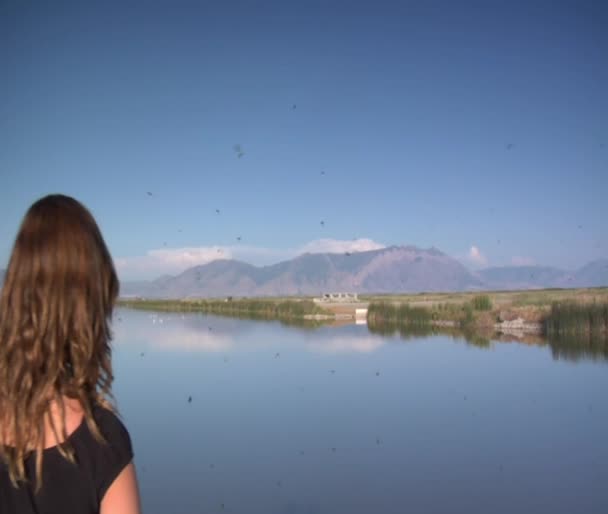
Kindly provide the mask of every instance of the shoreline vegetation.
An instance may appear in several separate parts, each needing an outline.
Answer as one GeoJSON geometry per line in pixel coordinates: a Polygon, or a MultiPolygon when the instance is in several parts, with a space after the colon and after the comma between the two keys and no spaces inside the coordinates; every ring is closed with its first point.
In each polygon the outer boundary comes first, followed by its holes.
{"type": "Polygon", "coordinates": [[[284,297],[280,298],[238,298],[169,300],[165,299],[119,299],[119,305],[135,309],[177,312],[198,312],[223,316],[259,320],[275,320],[286,324],[313,327],[346,319],[355,320],[355,309],[367,307],[367,323],[370,331],[385,334],[397,333],[410,336],[437,333],[458,335],[480,346],[486,346],[492,337],[503,335],[516,337],[531,336],[567,341],[569,348],[580,345],[604,349],[608,340],[608,288],[590,288],[586,289],[561,289],[473,293],[426,293],[403,295],[360,296],[360,301],[346,305],[333,303],[316,302],[311,298],[284,297]]]}
{"type": "Polygon", "coordinates": [[[331,313],[320,307],[310,299],[271,298],[265,299],[233,299],[229,297],[225,299],[186,299],[182,300],[130,299],[119,299],[118,306],[142,310],[173,312],[196,312],[243,319],[275,321],[279,321],[285,324],[307,327],[319,326],[328,321],[333,321],[334,317],[331,313]]]}

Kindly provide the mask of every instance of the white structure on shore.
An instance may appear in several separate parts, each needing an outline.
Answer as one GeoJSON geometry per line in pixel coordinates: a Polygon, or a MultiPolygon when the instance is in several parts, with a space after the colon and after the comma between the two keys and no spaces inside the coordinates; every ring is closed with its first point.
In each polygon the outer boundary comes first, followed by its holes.
{"type": "Polygon", "coordinates": [[[330,302],[337,303],[350,303],[359,302],[357,293],[336,292],[334,293],[325,293],[319,298],[314,299],[315,302],[324,303],[330,302]]]}

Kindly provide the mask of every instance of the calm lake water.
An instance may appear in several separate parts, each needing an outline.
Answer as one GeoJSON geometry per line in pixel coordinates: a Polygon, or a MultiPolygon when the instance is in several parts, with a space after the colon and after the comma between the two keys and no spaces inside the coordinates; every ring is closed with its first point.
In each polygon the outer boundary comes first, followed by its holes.
{"type": "Polygon", "coordinates": [[[608,368],[605,360],[558,360],[549,347],[497,342],[484,349],[442,335],[408,340],[371,334],[365,325],[300,329],[273,322],[246,321],[209,316],[142,312],[123,310],[116,312],[114,349],[115,395],[133,440],[145,513],[349,514],[368,513],[608,513],[608,368]]]}

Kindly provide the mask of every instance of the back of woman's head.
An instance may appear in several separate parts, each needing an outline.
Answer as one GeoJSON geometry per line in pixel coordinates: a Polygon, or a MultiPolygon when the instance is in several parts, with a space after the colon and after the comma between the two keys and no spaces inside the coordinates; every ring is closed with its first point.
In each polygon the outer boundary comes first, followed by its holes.
{"type": "MultiPolygon", "coordinates": [[[[78,399],[83,408],[87,423],[95,435],[100,436],[91,414],[94,403],[109,405],[112,381],[110,321],[115,300],[118,294],[118,282],[111,258],[95,220],[88,210],[75,199],[61,195],[49,195],[35,202],[27,212],[17,235],[6,273],[0,299],[0,424],[2,440],[10,442],[10,446],[0,447],[0,454],[8,464],[13,482],[25,479],[23,460],[32,449],[37,449],[37,476],[41,465],[45,420],[50,421],[58,441],[67,439],[65,424],[56,427],[49,418],[49,405],[54,402],[64,411],[64,397],[78,399]]],[[[65,457],[72,458],[68,446],[60,448],[65,457]]]]}

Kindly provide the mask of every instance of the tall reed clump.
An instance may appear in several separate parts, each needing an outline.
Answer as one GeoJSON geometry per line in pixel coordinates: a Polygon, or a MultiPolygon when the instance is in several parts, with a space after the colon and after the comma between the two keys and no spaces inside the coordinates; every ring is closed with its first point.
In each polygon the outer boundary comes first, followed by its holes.
{"type": "Polygon", "coordinates": [[[474,310],[479,311],[488,311],[492,309],[492,303],[490,297],[487,295],[476,295],[471,301],[472,306],[474,310]]]}
{"type": "Polygon", "coordinates": [[[373,325],[386,324],[394,324],[410,326],[426,327],[432,325],[432,314],[429,309],[421,307],[412,307],[407,304],[393,304],[386,302],[374,302],[369,305],[367,315],[368,323],[373,325]]]}
{"type": "Polygon", "coordinates": [[[545,331],[547,335],[554,336],[578,334],[587,334],[608,336],[608,302],[599,303],[553,302],[550,313],[545,322],[545,331]]]}

